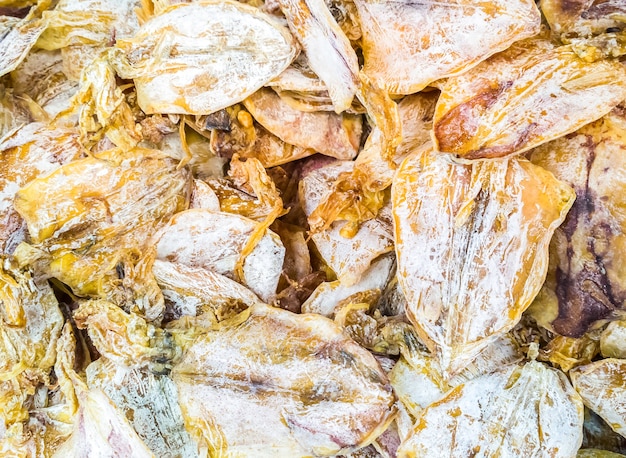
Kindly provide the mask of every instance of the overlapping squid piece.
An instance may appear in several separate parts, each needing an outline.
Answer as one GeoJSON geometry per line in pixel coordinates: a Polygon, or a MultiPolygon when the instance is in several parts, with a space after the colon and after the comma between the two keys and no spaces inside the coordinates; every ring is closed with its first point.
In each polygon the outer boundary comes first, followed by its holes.
{"type": "Polygon", "coordinates": [[[582,443],[583,407],[582,401],[563,373],[535,360],[522,365],[509,365],[491,374],[481,376],[460,385],[446,394],[442,399],[428,406],[417,420],[410,435],[398,449],[398,457],[470,456],[474,454],[505,457],[530,456],[573,457],[582,443]]]}
{"type": "MultiPolygon", "coordinates": [[[[384,217],[390,213],[384,210],[378,211],[384,204],[384,196],[380,196],[380,201],[363,199],[360,203],[360,207],[348,207],[344,216],[357,219],[361,217],[360,212],[370,212],[366,221],[358,227],[351,237],[346,237],[343,231],[345,221],[336,221],[327,229],[312,234],[311,238],[314,242],[321,256],[342,282],[348,286],[355,284],[361,277],[373,261],[381,255],[393,250],[393,238],[390,218],[384,217]],[[374,209],[368,209],[368,205],[374,209]]],[[[333,189],[333,182],[343,173],[353,171],[355,163],[351,161],[326,161],[318,159],[311,159],[300,183],[299,192],[299,198],[305,214],[310,215],[333,189]]],[[[390,210],[388,202],[386,210],[390,210]]],[[[352,232],[351,226],[348,231],[352,232]]]]}
{"type": "Polygon", "coordinates": [[[163,299],[150,271],[148,249],[152,244],[150,237],[175,213],[185,209],[188,204],[190,185],[188,170],[177,168],[177,162],[154,150],[136,149],[129,151],[110,150],[97,156],[73,161],[46,175],[32,181],[18,192],[15,201],[15,208],[25,221],[35,253],[25,248],[22,252],[21,262],[38,262],[47,275],[58,279],[70,287],[77,295],[106,298],[131,309],[141,310],[150,320],[158,319],[163,311],[163,299]]]}
{"type": "Polygon", "coordinates": [[[564,336],[579,337],[606,319],[610,319],[626,307],[626,274],[623,269],[626,252],[626,217],[623,212],[626,181],[624,174],[626,163],[623,152],[626,145],[626,116],[619,107],[601,119],[582,128],[574,133],[544,145],[532,151],[529,156],[532,162],[552,172],[556,177],[572,186],[576,193],[577,198],[563,225],[558,228],[550,245],[550,266],[546,282],[532,307],[531,312],[539,324],[564,336]]]}
{"type": "Polygon", "coordinates": [[[398,171],[392,189],[396,252],[398,263],[398,279],[407,299],[407,314],[423,341],[439,360],[443,371],[449,375],[455,373],[476,356],[491,340],[513,328],[540,289],[548,269],[548,245],[554,231],[564,219],[575,197],[571,188],[548,172],[522,159],[481,162],[473,165],[459,165],[426,147],[407,158],[398,171]]]}
{"type": "Polygon", "coordinates": [[[287,20],[290,29],[302,46],[305,52],[311,68],[325,84],[337,114],[349,109],[357,92],[359,83],[359,65],[357,56],[348,39],[333,17],[324,0],[279,0],[280,7],[287,20]]]}
{"type": "Polygon", "coordinates": [[[263,300],[270,301],[275,295],[282,270],[285,248],[277,235],[268,229],[256,234],[256,230],[261,224],[249,219],[235,214],[198,209],[193,209],[176,214],[164,229],[157,244],[157,259],[183,264],[192,267],[204,268],[240,281],[247,286],[263,300]],[[256,237],[250,253],[242,258],[242,254],[252,236],[256,237]],[[239,275],[237,265],[241,265],[243,275],[239,275]]]}
{"type": "Polygon", "coordinates": [[[47,174],[67,163],[79,158],[83,155],[83,149],[79,142],[78,132],[74,129],[54,128],[41,123],[30,123],[4,137],[0,143],[0,154],[2,158],[0,166],[0,250],[5,253],[12,253],[18,244],[26,239],[27,234],[26,225],[15,209],[13,204],[17,191],[34,179],[47,174]]]}
{"type": "Polygon", "coordinates": [[[295,41],[287,29],[270,16],[251,6],[233,1],[208,1],[172,4],[168,6],[146,22],[132,38],[118,41],[116,46],[119,51],[115,64],[117,71],[122,77],[135,80],[138,104],[145,113],[210,114],[241,101],[278,75],[290,64],[297,54],[295,41]]]}
{"type": "Polygon", "coordinates": [[[273,90],[265,88],[256,92],[244,100],[244,105],[252,115],[262,126],[285,142],[292,145],[322,153],[322,154],[344,160],[353,159],[358,153],[362,130],[362,120],[360,116],[356,115],[321,112],[306,113],[292,108],[282,100],[273,90]]]}
{"type": "Polygon", "coordinates": [[[284,456],[301,457],[313,455],[328,456],[345,453],[366,445],[384,431],[393,418],[395,399],[386,376],[372,355],[342,334],[340,328],[326,318],[314,314],[300,315],[263,305],[256,305],[200,336],[186,351],[181,362],[173,368],[172,376],[177,388],[187,428],[201,445],[209,449],[210,453],[254,457],[284,456]]]}
{"type": "Polygon", "coordinates": [[[433,131],[436,149],[467,159],[495,158],[518,154],[569,133],[605,115],[626,98],[626,68],[616,60],[599,60],[590,64],[579,58],[570,46],[557,46],[547,39],[540,37],[513,44],[510,48],[488,59],[462,75],[447,79],[441,86],[442,91],[436,107],[433,131]]]}
{"type": "Polygon", "coordinates": [[[393,94],[410,94],[418,92],[436,80],[462,73],[493,54],[506,49],[514,42],[538,34],[540,26],[540,14],[534,2],[529,0],[501,0],[486,2],[477,2],[469,0],[425,1],[408,2],[396,1],[356,0],[363,36],[364,72],[382,88],[393,94]]]}
{"type": "Polygon", "coordinates": [[[602,417],[613,430],[626,438],[626,360],[609,358],[573,369],[570,373],[573,385],[582,398],[585,405],[602,417]]]}
{"type": "Polygon", "coordinates": [[[541,9],[554,34],[567,44],[571,44],[575,52],[582,58],[588,61],[592,61],[608,57],[617,57],[626,53],[626,35],[623,30],[626,25],[626,4],[619,0],[577,0],[573,1],[559,0],[541,0],[540,5],[541,9]]]}

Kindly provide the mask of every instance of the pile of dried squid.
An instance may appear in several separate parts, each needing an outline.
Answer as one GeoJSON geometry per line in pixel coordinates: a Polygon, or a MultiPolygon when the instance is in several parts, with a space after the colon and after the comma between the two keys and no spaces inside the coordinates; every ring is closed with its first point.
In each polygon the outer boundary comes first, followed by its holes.
{"type": "Polygon", "coordinates": [[[1,0],[0,59],[0,455],[4,457],[461,457],[465,456],[616,457],[626,454],[626,106],[626,2],[620,0],[389,1],[385,0],[205,0],[188,3],[159,0],[1,0]]]}

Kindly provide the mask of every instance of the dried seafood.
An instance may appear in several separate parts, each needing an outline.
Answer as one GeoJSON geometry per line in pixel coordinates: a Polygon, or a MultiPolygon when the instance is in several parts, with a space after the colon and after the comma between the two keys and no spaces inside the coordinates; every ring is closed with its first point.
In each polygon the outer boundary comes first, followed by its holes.
{"type": "Polygon", "coordinates": [[[626,457],[626,183],[626,4],[621,0],[400,1],[372,0],[2,0],[0,10],[0,456],[21,458],[110,457],[214,458],[302,457],[373,458],[469,456],[626,457]]]}

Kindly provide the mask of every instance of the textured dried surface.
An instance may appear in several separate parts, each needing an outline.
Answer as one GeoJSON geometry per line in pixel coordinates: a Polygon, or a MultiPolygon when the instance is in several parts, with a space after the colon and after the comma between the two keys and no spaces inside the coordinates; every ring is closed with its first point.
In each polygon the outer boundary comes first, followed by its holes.
{"type": "Polygon", "coordinates": [[[139,106],[145,113],[172,113],[209,114],[241,101],[283,71],[292,61],[296,54],[295,43],[288,31],[269,16],[250,6],[240,3],[228,1],[204,1],[197,3],[181,3],[169,6],[163,12],[146,23],[131,40],[121,41],[116,45],[125,53],[118,64],[118,70],[123,77],[135,79],[139,106]]]}
{"type": "Polygon", "coordinates": [[[609,358],[574,369],[570,373],[573,385],[583,399],[585,405],[602,417],[613,430],[626,438],[626,360],[609,358]]]}
{"type": "Polygon", "coordinates": [[[213,321],[218,321],[236,314],[249,306],[260,302],[256,295],[243,286],[223,275],[206,269],[187,266],[183,264],[156,260],[153,266],[153,271],[156,280],[163,293],[167,307],[166,316],[177,318],[181,316],[193,316],[209,314],[213,321]]]}
{"type": "Polygon", "coordinates": [[[448,79],[442,86],[442,93],[437,105],[434,123],[434,136],[438,150],[454,154],[469,159],[502,157],[520,153],[571,132],[604,115],[626,98],[626,69],[616,61],[601,60],[591,64],[579,59],[569,46],[556,47],[550,42],[540,38],[517,43],[460,76],[448,79]]]}
{"type": "Polygon", "coordinates": [[[580,398],[572,388],[565,375],[533,360],[521,367],[510,366],[498,372],[474,379],[450,391],[443,399],[430,405],[418,419],[409,438],[402,444],[398,452],[398,457],[413,457],[468,456],[472,455],[510,457],[529,456],[570,457],[574,456],[582,441],[583,406],[580,398]]]}
{"type": "MultiPolygon", "coordinates": [[[[21,272],[6,265],[0,271],[0,365],[1,381],[7,381],[25,371],[39,370],[44,375],[54,364],[56,356],[56,342],[59,337],[63,323],[63,318],[53,291],[46,282],[34,279],[30,272],[21,272]]],[[[11,404],[5,397],[3,404],[11,404]]]]}
{"type": "Polygon", "coordinates": [[[116,408],[108,397],[101,390],[87,390],[76,387],[79,407],[74,417],[74,430],[71,436],[54,454],[52,458],[81,458],[86,456],[100,458],[119,456],[130,456],[138,458],[154,458],[154,454],[150,451],[137,434],[121,411],[116,408]]]}
{"type": "Polygon", "coordinates": [[[532,162],[552,172],[555,176],[571,185],[577,194],[577,198],[563,225],[557,230],[550,246],[550,267],[546,283],[532,308],[532,313],[541,325],[567,336],[580,337],[599,320],[611,318],[614,313],[626,307],[626,272],[623,267],[626,254],[626,202],[624,198],[626,187],[626,115],[620,110],[616,109],[608,115],[572,134],[533,150],[530,156],[532,162]]]}
{"type": "Polygon", "coordinates": [[[188,429],[205,446],[214,454],[250,457],[332,455],[364,445],[384,430],[392,418],[394,397],[385,375],[372,355],[342,335],[341,330],[326,318],[314,315],[299,315],[262,305],[253,307],[196,340],[172,372],[188,429]]]}
{"type": "Polygon", "coordinates": [[[0,38],[0,76],[4,75],[12,71],[23,61],[46,27],[45,23],[38,19],[26,18],[20,21],[13,23],[13,18],[3,17],[4,21],[0,21],[2,32],[2,38],[0,38]]]}
{"type": "Polygon", "coordinates": [[[325,84],[338,114],[350,107],[358,86],[358,74],[359,66],[356,54],[352,48],[348,39],[334,19],[323,0],[278,0],[281,9],[286,18],[292,32],[298,39],[304,49],[311,68],[325,84]]]}
{"type": "Polygon", "coordinates": [[[17,193],[15,207],[27,224],[31,240],[48,260],[45,268],[48,274],[64,282],[78,294],[103,296],[122,304],[138,300],[138,306],[153,319],[161,314],[162,299],[138,262],[154,231],[174,213],[185,208],[188,200],[189,176],[185,169],[176,169],[176,162],[163,156],[157,151],[138,149],[121,154],[114,150],[100,156],[76,160],[61,167],[49,175],[35,179],[17,193]]]}
{"type": "MultiPolygon", "coordinates": [[[[379,256],[393,249],[392,229],[390,221],[385,221],[381,219],[370,219],[362,224],[355,235],[351,238],[344,237],[341,233],[343,222],[335,222],[329,229],[313,234],[312,238],[320,255],[341,281],[347,286],[355,284],[367,269],[373,260],[379,256]]],[[[311,168],[305,172],[299,186],[299,195],[306,215],[310,215],[327,194],[331,192],[333,183],[342,172],[350,172],[354,166],[354,162],[346,161],[338,161],[326,162],[313,159],[307,165],[311,168]]]]}
{"type": "Polygon", "coordinates": [[[193,458],[198,456],[197,448],[185,428],[181,410],[178,404],[178,397],[175,385],[169,377],[162,375],[157,375],[146,369],[131,369],[115,365],[106,359],[102,358],[89,365],[86,371],[87,383],[91,390],[102,390],[119,410],[129,419],[129,423],[157,458],[193,458]]]}
{"type": "Polygon", "coordinates": [[[334,317],[336,306],[342,301],[352,295],[369,291],[376,290],[382,291],[386,286],[393,271],[395,259],[392,255],[384,255],[372,262],[371,266],[364,272],[358,282],[349,286],[344,285],[340,280],[320,284],[302,306],[303,313],[315,313],[329,317],[334,317]]]}
{"type": "Polygon", "coordinates": [[[541,0],[541,6],[542,10],[553,32],[565,43],[572,43],[575,52],[585,60],[592,61],[602,58],[620,56],[626,53],[626,35],[623,30],[626,19],[626,4],[621,0],[541,0]]]}
{"type": "Polygon", "coordinates": [[[611,322],[603,332],[601,333],[600,344],[602,356],[609,358],[619,358],[626,359],[626,320],[611,322]]]}
{"type": "Polygon", "coordinates": [[[320,112],[310,113],[301,112],[290,107],[271,89],[262,89],[244,100],[244,105],[262,126],[285,142],[306,149],[310,149],[329,156],[345,160],[352,159],[356,156],[359,146],[362,130],[361,116],[320,112]]]}
{"type": "Polygon", "coordinates": [[[27,231],[23,220],[13,207],[13,201],[18,190],[35,178],[49,173],[66,163],[79,158],[82,154],[82,149],[78,140],[78,132],[72,129],[52,128],[42,123],[30,123],[2,139],[0,146],[2,160],[0,164],[0,251],[7,253],[12,253],[17,245],[25,239],[27,231]]]}
{"type": "MultiPolygon", "coordinates": [[[[234,214],[195,209],[177,214],[165,229],[157,245],[157,255],[160,260],[180,263],[192,267],[201,267],[231,278],[235,278],[235,267],[248,240],[259,224],[254,221],[234,214]]],[[[252,251],[245,259],[243,266],[243,276],[240,280],[262,299],[269,302],[274,296],[281,272],[285,250],[278,236],[269,230],[262,236],[252,251]]]]}
{"type": "Polygon", "coordinates": [[[482,162],[472,165],[459,165],[449,162],[446,157],[425,149],[405,159],[395,178],[392,193],[398,265],[398,280],[406,296],[408,304],[407,314],[431,351],[436,353],[444,370],[454,372],[463,367],[494,337],[512,329],[542,286],[548,266],[548,245],[553,232],[563,220],[574,199],[572,190],[549,173],[525,160],[482,162]]]}
{"type": "Polygon", "coordinates": [[[25,94],[36,102],[52,118],[61,112],[70,108],[70,99],[76,92],[78,88],[77,82],[68,79],[63,70],[63,58],[60,50],[50,51],[39,49],[29,54],[19,67],[11,73],[11,79],[16,93],[21,95],[25,94]]]}
{"type": "Polygon", "coordinates": [[[374,79],[378,85],[393,94],[411,94],[419,91],[432,82],[464,71],[493,54],[505,49],[514,42],[534,35],[539,31],[540,13],[532,0],[500,0],[488,2],[476,2],[471,0],[398,2],[363,0],[356,0],[363,33],[364,72],[374,79]]]}

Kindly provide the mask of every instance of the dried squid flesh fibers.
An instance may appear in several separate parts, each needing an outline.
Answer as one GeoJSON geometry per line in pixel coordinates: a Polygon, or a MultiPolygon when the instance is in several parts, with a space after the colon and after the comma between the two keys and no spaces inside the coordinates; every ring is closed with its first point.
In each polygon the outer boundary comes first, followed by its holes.
{"type": "MultiPolygon", "coordinates": [[[[192,209],[175,215],[164,230],[157,244],[157,259],[207,269],[234,279],[236,266],[247,243],[260,224],[250,219],[234,214],[197,209],[192,209]]],[[[238,279],[262,299],[269,302],[275,295],[283,264],[285,249],[279,237],[270,230],[266,230],[259,238],[251,253],[243,260],[243,278],[238,279]]]]}
{"type": "Polygon", "coordinates": [[[37,48],[49,50],[60,50],[64,63],[64,72],[72,81],[78,81],[84,68],[99,56],[105,48],[110,47],[116,40],[129,38],[133,36],[139,28],[139,23],[135,11],[140,3],[135,0],[60,0],[53,10],[48,10],[43,13],[46,29],[37,42],[37,48]]]}
{"type": "Polygon", "coordinates": [[[53,128],[41,123],[30,123],[4,137],[0,143],[0,153],[2,160],[0,164],[0,251],[7,253],[12,253],[16,246],[26,238],[26,227],[22,219],[12,205],[17,191],[32,180],[49,173],[66,163],[79,158],[83,153],[79,140],[78,132],[72,129],[58,128],[53,128]]]}
{"type": "Polygon", "coordinates": [[[359,14],[363,35],[364,72],[389,93],[396,94],[411,94],[419,91],[436,80],[461,73],[493,54],[506,49],[514,42],[538,34],[540,25],[540,13],[532,0],[500,0],[488,2],[465,0],[398,2],[367,0],[355,0],[359,14]]]}
{"type": "Polygon", "coordinates": [[[617,61],[604,60],[588,63],[580,59],[569,46],[556,46],[546,39],[536,38],[516,43],[506,50],[490,58],[462,75],[448,79],[441,86],[442,93],[436,108],[434,123],[434,137],[437,149],[467,159],[494,158],[518,154],[569,133],[605,115],[626,98],[626,68],[617,61]]]}
{"type": "Polygon", "coordinates": [[[393,418],[395,398],[386,376],[372,355],[342,334],[341,329],[328,319],[314,314],[300,315],[263,305],[255,305],[198,338],[185,353],[181,362],[173,368],[172,376],[179,393],[179,398],[188,430],[216,456],[242,456],[258,457],[289,456],[294,457],[335,455],[348,452],[367,444],[385,430],[393,418]]]}
{"type": "Polygon", "coordinates": [[[582,401],[563,373],[536,361],[531,361],[522,366],[512,365],[491,374],[478,377],[449,391],[443,398],[427,407],[417,420],[411,433],[398,450],[398,457],[484,456],[513,457],[527,456],[574,457],[582,442],[583,408],[582,401]]]}
{"type": "Polygon", "coordinates": [[[0,77],[12,71],[24,60],[46,28],[46,23],[40,19],[34,18],[34,14],[29,14],[22,20],[4,16],[0,22],[0,31],[3,35],[0,39],[0,77]]]}
{"type": "Polygon", "coordinates": [[[573,369],[570,373],[573,385],[583,399],[585,405],[602,417],[611,428],[622,436],[626,437],[626,360],[609,358],[573,369]]]}
{"type": "Polygon", "coordinates": [[[70,109],[71,100],[78,88],[78,83],[67,78],[63,68],[64,61],[60,50],[52,51],[38,49],[29,53],[25,60],[11,73],[11,80],[15,93],[21,96],[25,95],[34,101],[46,112],[49,117],[53,118],[58,114],[70,109]]]}
{"type": "Polygon", "coordinates": [[[295,41],[287,29],[257,8],[242,3],[227,1],[205,1],[170,5],[143,25],[132,39],[118,41],[116,46],[121,51],[116,62],[118,73],[124,78],[133,79],[137,90],[138,104],[145,113],[210,114],[241,101],[285,70],[296,56],[297,50],[295,41]]]}
{"type": "Polygon", "coordinates": [[[279,4],[292,32],[298,39],[304,49],[311,68],[325,84],[337,114],[349,109],[351,105],[358,88],[359,80],[358,76],[359,66],[356,54],[347,38],[333,17],[324,0],[279,0],[279,4]]]}
{"type": "Polygon", "coordinates": [[[102,390],[129,421],[132,427],[155,455],[160,458],[194,458],[199,456],[196,445],[185,428],[181,410],[178,404],[178,395],[173,381],[166,375],[159,375],[147,368],[130,368],[117,365],[103,357],[88,366],[86,370],[87,382],[90,390],[102,390]]]}
{"type": "Polygon", "coordinates": [[[551,262],[546,282],[531,309],[532,316],[543,326],[564,336],[579,337],[603,320],[611,318],[626,307],[626,273],[623,268],[626,251],[626,216],[623,209],[626,204],[626,158],[623,153],[626,146],[626,114],[618,107],[603,118],[584,127],[572,134],[549,143],[532,151],[529,157],[532,162],[546,169],[574,188],[577,198],[563,225],[557,229],[550,245],[551,262]]]}
{"type": "Polygon", "coordinates": [[[600,339],[600,349],[603,357],[610,358],[608,357],[626,359],[626,320],[612,321],[601,334],[600,339]]]}
{"type": "Polygon", "coordinates": [[[281,99],[272,89],[264,88],[251,95],[243,102],[245,106],[252,115],[262,126],[285,142],[302,148],[311,149],[323,154],[343,160],[353,159],[358,151],[362,130],[362,120],[360,116],[356,115],[321,112],[307,113],[292,108],[281,99]]]}
{"type": "Polygon", "coordinates": [[[453,374],[474,358],[492,339],[512,329],[542,286],[548,266],[548,245],[553,232],[563,220],[575,197],[572,190],[549,173],[525,160],[484,161],[471,165],[456,164],[427,147],[408,157],[398,171],[392,188],[398,279],[408,301],[407,315],[431,351],[436,354],[444,371],[453,374]]]}
{"type": "Polygon", "coordinates": [[[187,205],[190,185],[188,172],[184,169],[177,169],[177,162],[154,150],[137,149],[125,152],[112,150],[99,156],[76,160],[61,167],[48,175],[35,179],[17,193],[14,206],[26,222],[31,241],[45,259],[46,273],[70,286],[76,294],[105,297],[123,305],[131,305],[134,301],[153,319],[160,315],[159,298],[162,307],[162,298],[149,272],[144,275],[136,267],[155,230],[175,213],[184,209],[187,205]]]}

